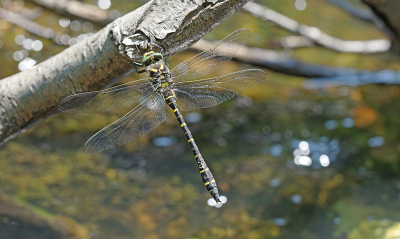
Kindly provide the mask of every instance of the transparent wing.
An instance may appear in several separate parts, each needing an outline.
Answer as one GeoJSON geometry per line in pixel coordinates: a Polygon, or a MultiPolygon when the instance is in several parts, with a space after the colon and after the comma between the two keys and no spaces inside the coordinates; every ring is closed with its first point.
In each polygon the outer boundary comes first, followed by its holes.
{"type": "Polygon", "coordinates": [[[105,127],[90,138],[85,144],[83,152],[86,154],[92,154],[100,152],[116,146],[128,143],[145,135],[151,131],[168,118],[167,108],[162,96],[158,93],[154,92],[148,98],[135,108],[120,119],[105,127]]]}
{"type": "Polygon", "coordinates": [[[80,112],[84,113],[99,112],[106,112],[129,106],[133,104],[138,103],[146,99],[148,95],[154,91],[148,79],[143,79],[134,81],[103,90],[77,94],[69,96],[63,99],[58,106],[58,110],[65,112],[70,112],[75,113],[80,112]]]}
{"type": "Polygon", "coordinates": [[[190,110],[209,107],[222,103],[238,95],[242,92],[262,82],[265,78],[266,74],[263,70],[255,69],[251,69],[249,70],[240,71],[219,77],[199,80],[188,82],[181,82],[174,85],[174,90],[178,100],[181,109],[185,111],[190,110]]]}
{"type": "Polygon", "coordinates": [[[189,79],[193,79],[210,73],[216,70],[221,67],[229,61],[236,53],[240,49],[242,45],[246,43],[250,36],[251,32],[247,29],[239,29],[226,37],[208,51],[205,51],[183,62],[175,67],[171,72],[174,82],[178,82],[183,81],[189,79]]]}

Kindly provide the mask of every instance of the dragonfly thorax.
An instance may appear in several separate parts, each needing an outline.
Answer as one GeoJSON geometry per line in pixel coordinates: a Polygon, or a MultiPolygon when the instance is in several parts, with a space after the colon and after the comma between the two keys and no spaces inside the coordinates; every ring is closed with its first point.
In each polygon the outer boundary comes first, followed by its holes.
{"type": "Polygon", "coordinates": [[[149,78],[151,78],[155,80],[162,79],[166,79],[170,78],[170,73],[169,69],[167,65],[163,59],[158,60],[146,66],[145,69],[149,78]]]}
{"type": "Polygon", "coordinates": [[[173,81],[171,80],[170,73],[168,66],[163,58],[159,58],[163,56],[159,53],[150,52],[145,54],[144,60],[142,61],[146,63],[145,68],[146,71],[148,76],[154,85],[157,91],[163,93],[170,90],[173,84],[173,81]]]}

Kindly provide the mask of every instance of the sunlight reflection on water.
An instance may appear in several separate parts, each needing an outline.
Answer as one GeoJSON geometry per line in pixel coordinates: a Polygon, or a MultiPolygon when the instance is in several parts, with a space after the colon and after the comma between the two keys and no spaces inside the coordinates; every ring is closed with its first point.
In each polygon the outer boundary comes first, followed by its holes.
{"type": "Polygon", "coordinates": [[[309,166],[313,165],[313,168],[317,169],[323,167],[329,167],[330,163],[336,160],[338,155],[341,151],[341,148],[337,139],[330,140],[326,137],[321,137],[318,142],[293,140],[292,145],[293,151],[294,161],[296,165],[309,166]]]}
{"type": "Polygon", "coordinates": [[[220,199],[221,203],[216,203],[214,199],[213,198],[209,198],[207,201],[207,204],[210,206],[212,206],[217,208],[221,208],[223,205],[224,204],[227,202],[227,197],[225,196],[220,196],[220,199]]]}

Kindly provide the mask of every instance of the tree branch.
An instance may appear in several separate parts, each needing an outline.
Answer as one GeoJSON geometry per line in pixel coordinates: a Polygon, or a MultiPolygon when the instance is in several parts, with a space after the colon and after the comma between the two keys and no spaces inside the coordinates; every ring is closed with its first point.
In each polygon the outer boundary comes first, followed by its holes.
{"type": "Polygon", "coordinates": [[[0,80],[0,144],[24,131],[36,123],[57,112],[56,108],[60,100],[70,94],[102,88],[118,81],[133,72],[132,59],[129,58],[132,52],[136,50],[137,45],[140,49],[139,56],[148,50],[148,42],[152,41],[163,47],[166,54],[174,54],[187,48],[206,34],[247,2],[247,0],[218,0],[201,2],[161,0],[153,0],[132,12],[116,20],[92,36],[78,43],[38,65],[34,68],[0,80]]]}
{"type": "MultiPolygon", "coordinates": [[[[307,77],[311,78],[320,77],[328,78],[331,77],[347,75],[353,75],[358,73],[357,69],[345,68],[336,69],[332,67],[305,63],[301,61],[294,59],[283,53],[270,50],[266,50],[257,48],[251,48],[243,46],[241,51],[238,52],[233,59],[235,61],[260,66],[278,72],[286,74],[307,77]]],[[[314,42],[302,36],[291,36],[283,39],[281,44],[289,48],[308,46],[314,42]]],[[[193,51],[198,52],[208,50],[218,42],[209,42],[204,40],[200,40],[189,48],[193,51]]],[[[18,15],[18,21],[22,20],[28,23],[19,25],[30,32],[35,33],[28,27],[32,25],[29,23],[30,19],[26,19],[22,16],[18,15]]],[[[46,27],[42,27],[42,29],[47,29],[46,27]]]]}
{"type": "Polygon", "coordinates": [[[371,72],[365,71],[361,72],[357,72],[356,74],[344,76],[339,76],[328,78],[315,78],[304,81],[304,88],[309,89],[319,89],[331,87],[346,86],[355,86],[371,84],[400,84],[400,73],[392,70],[381,70],[383,71],[371,72]]]}
{"type": "Polygon", "coordinates": [[[399,54],[400,54],[400,13],[399,15],[400,9],[400,5],[398,0],[384,0],[386,1],[378,0],[361,0],[370,7],[377,17],[383,21],[386,27],[390,30],[391,34],[390,35],[393,43],[392,50],[399,54]]]}
{"type": "Polygon", "coordinates": [[[372,12],[368,9],[359,8],[348,1],[346,0],[326,0],[329,2],[338,6],[349,13],[350,14],[358,18],[368,22],[373,23],[373,18],[375,17],[372,12]]]}
{"type": "Polygon", "coordinates": [[[85,21],[89,21],[99,26],[104,26],[114,21],[109,16],[109,11],[101,9],[96,6],[84,2],[72,0],[24,0],[31,2],[64,16],[74,19],[79,19],[85,21]]]}
{"type": "Polygon", "coordinates": [[[331,36],[325,33],[318,28],[305,25],[301,24],[290,18],[276,12],[268,8],[253,2],[249,2],[242,8],[246,11],[257,17],[259,17],[265,20],[273,22],[285,29],[292,32],[299,34],[308,38],[312,40],[318,44],[322,46],[339,52],[360,53],[374,53],[385,52],[389,50],[390,46],[390,41],[383,39],[363,41],[347,41],[337,38],[331,36]]]}
{"type": "Polygon", "coordinates": [[[74,220],[70,218],[64,216],[58,215],[53,215],[46,213],[42,210],[38,210],[37,207],[32,206],[27,203],[17,199],[9,197],[0,191],[0,215],[3,217],[7,217],[13,220],[15,220],[24,224],[31,227],[43,228],[47,228],[54,232],[58,235],[64,238],[68,238],[83,239],[89,238],[89,231],[83,226],[78,223],[74,220]]]}
{"type": "MultiPolygon", "coordinates": [[[[267,68],[272,70],[286,74],[299,76],[310,77],[331,77],[345,75],[353,75],[357,73],[357,70],[348,68],[342,68],[338,69],[331,67],[319,65],[309,64],[291,58],[284,54],[275,51],[262,49],[258,48],[254,48],[243,46],[241,48],[234,57],[234,60],[245,63],[267,68]]],[[[215,43],[204,41],[206,40],[200,40],[189,49],[191,49],[200,52],[211,48],[215,43]]]]}
{"type": "Polygon", "coordinates": [[[376,17],[370,9],[366,9],[360,8],[354,5],[348,1],[346,0],[326,0],[329,2],[338,6],[353,16],[354,16],[360,19],[374,24],[383,32],[388,36],[390,37],[391,36],[391,32],[389,30],[385,25],[380,19],[376,17]]]}
{"type": "MultiPolygon", "coordinates": [[[[8,11],[2,8],[0,8],[0,18],[4,19],[9,22],[20,27],[25,29],[31,33],[45,38],[54,38],[52,37],[56,35],[53,29],[46,27],[43,26],[39,24],[16,13],[8,11]]],[[[60,34],[62,33],[57,33],[60,34]]]]}

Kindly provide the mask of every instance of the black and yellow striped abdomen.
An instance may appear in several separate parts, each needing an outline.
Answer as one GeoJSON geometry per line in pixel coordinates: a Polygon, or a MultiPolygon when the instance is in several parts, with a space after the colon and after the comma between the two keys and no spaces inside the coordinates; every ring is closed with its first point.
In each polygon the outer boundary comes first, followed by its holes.
{"type": "Polygon", "coordinates": [[[219,195],[216,182],[211,172],[201,154],[197,146],[189,129],[186,124],[184,119],[177,107],[176,100],[174,96],[169,96],[164,99],[168,105],[173,111],[180,125],[191,148],[195,158],[203,181],[206,188],[212,196],[216,202],[220,202],[219,195]]]}

